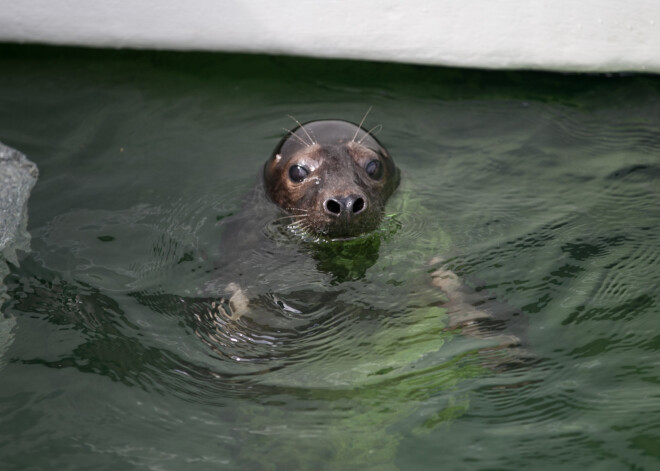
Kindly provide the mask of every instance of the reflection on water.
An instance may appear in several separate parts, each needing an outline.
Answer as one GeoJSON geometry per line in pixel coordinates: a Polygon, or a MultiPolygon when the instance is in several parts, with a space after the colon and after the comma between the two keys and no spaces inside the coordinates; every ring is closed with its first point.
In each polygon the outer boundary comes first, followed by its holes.
{"type": "Polygon", "coordinates": [[[103,53],[98,63],[81,51],[29,49],[35,57],[6,58],[0,83],[2,139],[30,154],[43,174],[30,202],[31,252],[5,281],[11,298],[2,309],[16,322],[0,391],[0,455],[9,469],[69,466],[133,469],[436,469],[440,463],[453,470],[571,466],[652,469],[660,457],[660,432],[653,411],[658,409],[657,325],[659,264],[660,84],[656,77],[585,77],[464,71],[237,56],[103,53]],[[304,241],[273,223],[274,215],[245,200],[290,113],[301,120],[332,117],[359,120],[370,104],[382,139],[402,170],[402,185],[387,207],[388,216],[380,233],[347,244],[304,241]],[[494,312],[485,336],[472,337],[450,329],[443,294],[432,283],[432,274],[440,265],[453,269],[472,287],[471,302],[494,312]],[[228,283],[239,283],[251,302],[248,313],[230,320],[228,283]],[[498,349],[500,335],[518,335],[524,349],[498,349]],[[52,50],[64,55],[60,62],[47,59],[52,50]]]}

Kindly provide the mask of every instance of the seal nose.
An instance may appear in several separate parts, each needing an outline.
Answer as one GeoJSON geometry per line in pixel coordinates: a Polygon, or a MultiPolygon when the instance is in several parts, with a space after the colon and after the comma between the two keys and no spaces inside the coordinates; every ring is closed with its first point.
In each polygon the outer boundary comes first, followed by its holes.
{"type": "Polygon", "coordinates": [[[324,202],[324,209],[331,215],[336,216],[358,214],[366,209],[366,203],[364,198],[359,195],[349,195],[349,196],[330,198],[324,202]]]}

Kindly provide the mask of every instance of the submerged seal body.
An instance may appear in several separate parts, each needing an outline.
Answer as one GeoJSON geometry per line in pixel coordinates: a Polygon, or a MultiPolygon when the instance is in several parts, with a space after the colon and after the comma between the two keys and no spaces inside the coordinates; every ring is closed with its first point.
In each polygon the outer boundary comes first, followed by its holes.
{"type": "Polygon", "coordinates": [[[263,167],[263,180],[266,193],[270,200],[291,216],[294,225],[307,233],[332,239],[350,238],[373,231],[380,223],[386,201],[399,184],[399,172],[388,152],[375,137],[358,125],[342,120],[320,120],[302,124],[283,137],[263,167]]]}

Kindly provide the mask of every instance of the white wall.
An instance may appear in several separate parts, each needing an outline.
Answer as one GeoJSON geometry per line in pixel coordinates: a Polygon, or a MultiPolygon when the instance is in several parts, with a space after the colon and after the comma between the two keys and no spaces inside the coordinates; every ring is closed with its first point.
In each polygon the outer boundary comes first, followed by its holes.
{"type": "Polygon", "coordinates": [[[245,0],[0,0],[0,41],[112,47],[209,50],[278,53],[323,57],[352,58],[473,67],[539,69],[570,71],[639,71],[660,72],[660,0],[245,0]]]}

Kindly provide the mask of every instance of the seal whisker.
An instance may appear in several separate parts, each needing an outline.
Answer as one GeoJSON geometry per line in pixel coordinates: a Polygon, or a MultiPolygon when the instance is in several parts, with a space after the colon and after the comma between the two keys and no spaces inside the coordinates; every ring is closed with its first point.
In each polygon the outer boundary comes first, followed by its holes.
{"type": "Polygon", "coordinates": [[[361,144],[363,140],[367,137],[371,135],[373,136],[383,128],[382,124],[378,124],[369,130],[358,142],[358,144],[361,144]]]}
{"type": "Polygon", "coordinates": [[[298,235],[302,235],[309,234],[310,232],[310,227],[301,220],[299,220],[289,225],[288,227],[294,234],[298,235]]]}
{"type": "Polygon", "coordinates": [[[303,227],[305,222],[304,218],[299,218],[290,224],[290,227],[297,229],[301,228],[302,225],[303,227]]]}
{"type": "Polygon", "coordinates": [[[316,140],[314,139],[300,121],[299,121],[294,117],[291,115],[286,115],[290,118],[296,122],[304,132],[309,139],[310,140],[310,144],[306,145],[309,147],[315,144],[317,144],[316,140]]]}
{"type": "Polygon", "coordinates": [[[288,132],[289,134],[290,135],[296,139],[302,144],[306,147],[310,147],[310,144],[292,131],[286,128],[281,128],[284,130],[288,132]]]}
{"type": "Polygon", "coordinates": [[[298,229],[302,232],[306,234],[314,233],[311,231],[311,227],[307,224],[303,224],[302,221],[301,222],[298,226],[298,229]]]}
{"type": "Polygon", "coordinates": [[[301,211],[306,213],[310,211],[308,209],[300,208],[288,207],[290,208],[285,208],[286,211],[301,211]]]}
{"type": "Polygon", "coordinates": [[[352,139],[351,142],[355,142],[356,139],[359,132],[362,128],[362,126],[364,122],[369,114],[372,108],[372,106],[371,105],[368,109],[360,122],[352,139]]]}
{"type": "Polygon", "coordinates": [[[301,218],[305,218],[309,216],[307,215],[285,215],[274,219],[274,222],[284,221],[287,220],[291,220],[294,222],[298,222],[301,218]]]}

